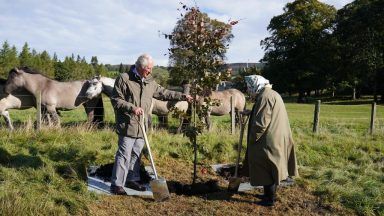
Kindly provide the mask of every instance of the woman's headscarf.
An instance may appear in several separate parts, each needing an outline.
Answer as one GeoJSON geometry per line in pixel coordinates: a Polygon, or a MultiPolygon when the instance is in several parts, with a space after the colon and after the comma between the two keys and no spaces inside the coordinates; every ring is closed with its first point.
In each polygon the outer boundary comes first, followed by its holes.
{"type": "Polygon", "coordinates": [[[265,85],[269,84],[269,80],[268,80],[263,77],[259,75],[250,75],[244,77],[248,88],[248,92],[249,90],[251,94],[256,94],[260,92],[260,90],[264,88],[265,86],[265,85]]]}

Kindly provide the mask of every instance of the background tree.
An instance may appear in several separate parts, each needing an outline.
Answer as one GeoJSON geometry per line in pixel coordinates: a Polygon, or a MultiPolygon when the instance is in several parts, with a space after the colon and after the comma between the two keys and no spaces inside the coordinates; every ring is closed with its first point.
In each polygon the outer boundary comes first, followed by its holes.
{"type": "Polygon", "coordinates": [[[376,101],[377,95],[380,91],[383,99],[384,87],[383,88],[384,75],[384,1],[378,0],[357,0],[340,9],[337,14],[335,36],[338,40],[340,53],[339,80],[340,83],[345,82],[354,89],[353,94],[356,89],[359,96],[362,89],[366,89],[373,93],[376,101]]]}
{"type": "Polygon", "coordinates": [[[47,51],[44,50],[42,53],[38,54],[38,58],[40,63],[41,64],[36,67],[37,68],[41,71],[43,71],[45,75],[53,79],[54,77],[55,72],[53,71],[55,70],[54,66],[54,62],[51,58],[47,51]]]}
{"type": "Polygon", "coordinates": [[[161,67],[154,67],[152,73],[153,78],[155,79],[157,83],[166,88],[168,87],[169,74],[168,70],[165,69],[161,67]]]}
{"type": "Polygon", "coordinates": [[[4,79],[8,76],[8,72],[13,68],[19,65],[19,61],[17,55],[17,51],[15,46],[10,47],[9,43],[6,41],[5,41],[2,46],[1,50],[0,51],[0,77],[3,77],[4,79]]]}
{"type": "Polygon", "coordinates": [[[284,13],[271,19],[268,29],[271,35],[260,42],[266,52],[262,60],[266,65],[265,70],[265,74],[275,85],[278,91],[291,92],[295,91],[299,92],[299,102],[304,98],[304,93],[313,90],[325,88],[327,79],[329,72],[329,59],[331,50],[327,49],[328,37],[331,33],[332,28],[332,24],[336,14],[336,9],[333,7],[315,0],[297,0],[284,6],[284,13]]]}
{"type": "Polygon", "coordinates": [[[70,74],[70,68],[65,66],[63,62],[59,61],[57,62],[55,62],[54,66],[55,70],[54,79],[59,81],[63,81],[70,80],[71,75],[70,74]]]}
{"type": "MultiPolygon", "coordinates": [[[[233,21],[229,23],[224,23],[214,19],[209,18],[207,14],[200,11],[198,7],[188,7],[182,3],[180,3],[182,6],[180,18],[171,34],[164,34],[166,39],[170,39],[169,58],[169,65],[171,66],[170,75],[172,82],[179,84],[186,79],[192,84],[191,91],[192,95],[196,99],[198,95],[208,95],[213,88],[222,80],[228,78],[228,74],[223,71],[224,67],[225,54],[228,48],[230,40],[234,37],[231,33],[232,27],[238,21],[233,21]]],[[[197,135],[202,132],[203,125],[198,123],[196,119],[196,112],[200,112],[203,116],[206,109],[196,109],[196,101],[192,105],[194,111],[193,120],[193,125],[188,126],[185,132],[193,145],[194,149],[194,169],[193,184],[196,180],[197,148],[197,135]]],[[[212,101],[206,100],[208,106],[212,101]]]]}
{"type": "Polygon", "coordinates": [[[124,67],[122,63],[120,63],[118,71],[120,72],[118,73],[123,73],[125,71],[124,67]]]}
{"type": "Polygon", "coordinates": [[[33,66],[32,59],[32,54],[31,54],[29,46],[27,42],[23,45],[22,50],[19,56],[20,65],[22,66],[26,66],[31,67],[33,66]]]}
{"type": "Polygon", "coordinates": [[[251,75],[261,75],[262,73],[261,69],[257,68],[259,67],[253,66],[255,67],[244,68],[240,68],[236,76],[232,77],[233,86],[232,87],[237,89],[243,92],[247,92],[247,87],[244,78],[244,76],[251,75]]]}

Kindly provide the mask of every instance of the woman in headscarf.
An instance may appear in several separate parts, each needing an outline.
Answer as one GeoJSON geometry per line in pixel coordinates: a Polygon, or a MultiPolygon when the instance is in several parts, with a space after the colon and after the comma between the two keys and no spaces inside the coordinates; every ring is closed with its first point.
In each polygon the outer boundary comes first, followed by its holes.
{"type": "Polygon", "coordinates": [[[290,176],[296,176],[298,175],[294,145],[287,113],[285,107],[284,103],[281,97],[276,91],[272,90],[272,86],[267,79],[258,75],[253,75],[249,76],[245,76],[248,92],[256,99],[251,113],[248,130],[247,145],[247,154],[244,166],[249,166],[249,173],[250,181],[252,186],[264,186],[264,194],[263,199],[260,203],[261,205],[272,206],[275,204],[276,196],[276,189],[280,182],[290,176]]]}

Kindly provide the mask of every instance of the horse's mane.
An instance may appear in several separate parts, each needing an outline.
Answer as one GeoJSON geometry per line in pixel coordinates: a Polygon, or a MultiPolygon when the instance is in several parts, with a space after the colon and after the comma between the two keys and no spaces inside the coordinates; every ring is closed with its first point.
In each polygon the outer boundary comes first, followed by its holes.
{"type": "Polygon", "coordinates": [[[35,69],[31,68],[27,66],[24,66],[19,68],[20,69],[27,73],[32,74],[38,74],[43,75],[41,72],[35,69]]]}
{"type": "MultiPolygon", "coordinates": [[[[51,78],[47,76],[40,71],[27,66],[22,66],[24,67],[18,67],[18,69],[24,71],[25,73],[34,74],[38,74],[43,76],[49,79],[51,79],[51,78]]],[[[16,69],[17,68],[12,68],[14,69],[11,69],[10,73],[13,72],[17,72],[15,71],[16,69]]]]}

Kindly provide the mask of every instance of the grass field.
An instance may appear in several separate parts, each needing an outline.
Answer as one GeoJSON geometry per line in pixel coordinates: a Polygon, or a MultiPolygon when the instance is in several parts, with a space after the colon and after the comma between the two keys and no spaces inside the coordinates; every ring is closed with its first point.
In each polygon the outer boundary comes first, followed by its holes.
{"type": "MultiPolygon", "coordinates": [[[[4,121],[0,121],[0,215],[105,215],[129,213],[140,215],[151,214],[192,215],[247,215],[251,214],[292,215],[303,214],[322,215],[326,214],[347,215],[353,214],[362,215],[384,215],[384,106],[377,105],[376,128],[373,135],[368,134],[371,104],[349,105],[321,104],[320,112],[320,125],[318,134],[312,134],[312,127],[314,104],[286,103],[296,147],[300,177],[296,179],[296,185],[290,188],[278,190],[279,202],[273,210],[256,205],[254,194],[260,191],[236,195],[230,198],[220,198],[225,192],[213,195],[187,197],[173,194],[170,201],[163,203],[155,203],[150,200],[135,197],[101,196],[88,192],[84,178],[86,166],[112,163],[116,149],[117,136],[109,126],[103,129],[88,128],[85,123],[86,117],[82,109],[62,112],[62,128],[51,129],[43,127],[42,131],[34,132],[33,127],[35,109],[21,111],[17,110],[10,112],[17,129],[11,133],[5,129],[4,121]]],[[[179,134],[170,133],[166,130],[155,130],[149,137],[159,169],[159,173],[169,180],[190,183],[192,174],[192,148],[187,138],[179,134]]],[[[199,136],[199,169],[217,163],[233,163],[236,154],[235,147],[239,134],[231,135],[229,131],[229,117],[214,117],[214,131],[199,136]]],[[[200,180],[213,178],[218,179],[225,188],[225,182],[210,171],[208,174],[199,173],[200,180]]],[[[106,100],[106,120],[112,124],[114,118],[110,103],[106,100]]],[[[178,120],[171,120],[172,130],[176,125],[178,120]]]]}

